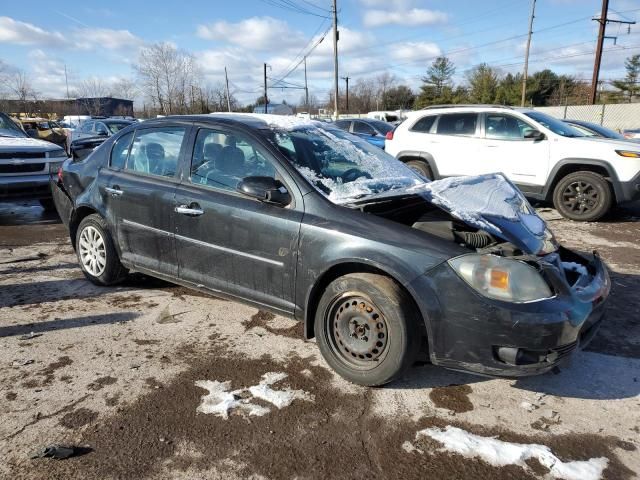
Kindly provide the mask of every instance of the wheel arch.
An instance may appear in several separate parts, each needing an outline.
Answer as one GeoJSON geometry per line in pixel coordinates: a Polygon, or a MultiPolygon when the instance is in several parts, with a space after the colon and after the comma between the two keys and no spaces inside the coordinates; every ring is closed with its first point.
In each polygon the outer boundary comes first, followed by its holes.
{"type": "Polygon", "coordinates": [[[356,260],[351,260],[339,263],[333,265],[327,269],[318,277],[309,290],[305,303],[304,316],[304,335],[307,340],[315,337],[315,320],[316,312],[320,299],[326,288],[329,284],[338,278],[351,273],[372,273],[387,277],[393,280],[404,292],[411,300],[417,313],[423,321],[421,323],[423,334],[427,336],[424,313],[415,300],[414,292],[407,288],[407,284],[400,281],[397,274],[388,270],[381,266],[356,260]]]}
{"type": "Polygon", "coordinates": [[[69,224],[69,233],[72,245],[75,251],[76,247],[76,237],[78,228],[82,220],[88,216],[94,214],[101,215],[97,210],[90,206],[82,205],[75,209],[71,217],[69,224]]]}
{"type": "Polygon", "coordinates": [[[614,204],[621,196],[620,183],[613,167],[606,161],[597,159],[577,158],[569,158],[559,161],[552,170],[547,184],[544,191],[544,201],[552,201],[555,187],[566,175],[580,171],[587,171],[599,174],[605,177],[612,187],[614,195],[614,204]]]}
{"type": "Polygon", "coordinates": [[[426,152],[418,151],[401,151],[395,156],[400,162],[407,163],[408,161],[417,160],[426,163],[430,170],[434,179],[441,178],[438,171],[434,157],[430,153],[426,152]]]}

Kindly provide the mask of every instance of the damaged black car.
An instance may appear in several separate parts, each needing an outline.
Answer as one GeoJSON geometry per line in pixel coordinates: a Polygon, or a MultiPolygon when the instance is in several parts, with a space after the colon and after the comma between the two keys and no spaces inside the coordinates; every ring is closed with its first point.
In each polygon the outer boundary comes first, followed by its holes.
{"type": "Polygon", "coordinates": [[[522,376],[548,372],[590,341],[602,320],[611,283],[605,266],[597,254],[581,254],[562,247],[517,188],[500,174],[427,181],[381,150],[328,124],[267,115],[218,114],[202,116],[169,117],[131,125],[108,140],[82,161],[68,160],[51,181],[56,207],[67,226],[83,272],[90,281],[100,285],[113,285],[135,271],[302,320],[306,338],[315,337],[325,361],[344,378],[361,385],[381,385],[396,379],[423,351],[434,365],[497,376],[522,376]]]}

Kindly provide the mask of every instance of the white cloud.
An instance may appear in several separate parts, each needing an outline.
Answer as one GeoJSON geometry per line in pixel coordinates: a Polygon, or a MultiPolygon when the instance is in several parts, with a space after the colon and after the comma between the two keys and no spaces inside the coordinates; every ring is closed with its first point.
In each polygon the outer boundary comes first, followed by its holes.
{"type": "Polygon", "coordinates": [[[117,50],[132,47],[140,46],[143,42],[140,38],[134,35],[129,30],[116,30],[104,28],[84,28],[73,31],[73,35],[76,40],[76,44],[79,48],[88,49],[92,49],[96,47],[112,50],[117,50]]]}
{"type": "Polygon", "coordinates": [[[439,23],[445,23],[448,19],[448,15],[444,12],[419,8],[412,8],[408,9],[402,8],[396,11],[384,10],[370,10],[365,12],[363,18],[364,25],[371,28],[394,24],[406,26],[414,26],[429,25],[439,23]]]}
{"type": "Polygon", "coordinates": [[[426,42],[406,42],[397,46],[390,50],[391,55],[396,59],[403,61],[411,61],[425,59],[425,61],[433,57],[439,56],[442,52],[439,46],[434,43],[426,42]]]}
{"type": "Polygon", "coordinates": [[[207,25],[198,25],[196,33],[200,38],[228,42],[245,48],[264,51],[280,48],[302,46],[307,42],[303,33],[292,29],[287,22],[270,17],[251,17],[236,23],[231,23],[224,21],[220,21],[207,25]]]}
{"type": "Polygon", "coordinates": [[[0,43],[10,43],[20,45],[37,45],[42,44],[46,45],[59,46],[67,43],[67,39],[59,32],[49,32],[32,24],[15,20],[9,17],[4,16],[0,18],[0,43]]]}

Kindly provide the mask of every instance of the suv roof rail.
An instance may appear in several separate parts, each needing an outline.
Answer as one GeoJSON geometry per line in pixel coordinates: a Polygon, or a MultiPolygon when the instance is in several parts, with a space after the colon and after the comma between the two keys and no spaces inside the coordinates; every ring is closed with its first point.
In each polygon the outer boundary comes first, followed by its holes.
{"type": "Polygon", "coordinates": [[[468,107],[481,107],[488,108],[486,107],[494,108],[498,108],[513,109],[513,107],[505,105],[491,104],[445,104],[441,105],[431,105],[423,108],[420,110],[441,109],[445,108],[468,107]]]}

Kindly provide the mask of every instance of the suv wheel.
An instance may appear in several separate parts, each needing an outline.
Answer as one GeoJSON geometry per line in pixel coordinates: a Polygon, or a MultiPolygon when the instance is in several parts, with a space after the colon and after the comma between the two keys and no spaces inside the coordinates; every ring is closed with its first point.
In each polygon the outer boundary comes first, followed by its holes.
{"type": "Polygon", "coordinates": [[[433,181],[433,175],[429,166],[427,163],[421,160],[410,160],[406,162],[406,165],[417,173],[426,178],[433,181]]]}
{"type": "Polygon", "coordinates": [[[395,379],[414,362],[420,346],[421,334],[418,315],[413,302],[399,286],[388,277],[366,273],[353,273],[336,279],[328,286],[320,300],[316,314],[317,341],[321,352],[328,364],[340,375],[353,383],[369,386],[383,385],[395,379]]]}
{"type": "Polygon", "coordinates": [[[105,221],[98,214],[93,214],[84,218],[80,223],[76,237],[76,250],[81,269],[88,280],[97,285],[112,285],[124,279],[128,271],[121,263],[105,221]]]}
{"type": "Polygon", "coordinates": [[[609,184],[603,176],[593,172],[585,171],[570,173],[559,181],[554,190],[553,201],[555,207],[563,217],[578,221],[594,221],[603,217],[610,210],[613,200],[613,193],[609,184]]]}

